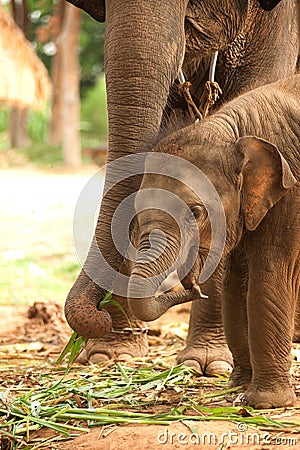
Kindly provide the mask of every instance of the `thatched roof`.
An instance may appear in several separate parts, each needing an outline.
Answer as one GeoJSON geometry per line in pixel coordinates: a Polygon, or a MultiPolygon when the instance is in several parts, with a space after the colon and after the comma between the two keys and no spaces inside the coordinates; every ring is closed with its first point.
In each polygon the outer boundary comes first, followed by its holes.
{"type": "Polygon", "coordinates": [[[11,17],[0,4],[0,102],[6,102],[21,107],[30,107],[38,109],[43,107],[51,92],[51,83],[46,69],[35,53],[29,41],[25,38],[23,33],[15,23],[11,17]]]}

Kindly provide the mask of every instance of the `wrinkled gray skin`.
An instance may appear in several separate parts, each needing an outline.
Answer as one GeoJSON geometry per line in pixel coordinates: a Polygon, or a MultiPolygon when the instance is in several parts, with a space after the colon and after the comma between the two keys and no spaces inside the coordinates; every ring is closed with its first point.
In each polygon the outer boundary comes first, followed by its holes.
{"type": "MultiPolygon", "coordinates": [[[[290,352],[294,328],[294,316],[299,297],[300,275],[300,100],[300,74],[257,89],[230,102],[216,113],[202,122],[185,128],[168,136],[160,142],[154,151],[178,156],[190,162],[202,171],[213,184],[219,195],[225,212],[227,236],[224,250],[223,313],[227,340],[234,359],[234,368],[230,382],[231,386],[243,385],[246,389],[242,402],[258,408],[281,407],[293,405],[296,398],[290,386],[289,371],[291,364],[290,352]]],[[[183,208],[178,211],[178,226],[183,231],[181,239],[174,220],[170,215],[156,209],[145,209],[137,215],[136,241],[139,245],[140,255],[132,269],[128,290],[130,306],[137,317],[143,320],[153,320],[168,307],[170,299],[167,293],[157,298],[150,295],[146,298],[130,298],[132,293],[136,294],[142,285],[141,296],[148,295],[145,290],[149,283],[142,283],[168,267],[179,256],[178,249],[183,246],[177,267],[182,267],[199,234],[200,237],[197,264],[185,278],[186,290],[181,292],[180,301],[188,300],[193,277],[199,278],[200,271],[211,242],[210,222],[207,212],[215,207],[213,196],[199,197],[186,185],[174,179],[155,174],[145,174],[141,186],[145,206],[153,196],[147,189],[160,189],[169,191],[178,196],[188,205],[187,211],[183,208]],[[145,252],[150,235],[155,229],[165,232],[167,246],[155,265],[149,259],[160,246],[154,238],[150,251],[148,246],[148,261],[145,252]],[[191,227],[190,212],[194,215],[197,227],[191,227]]],[[[194,299],[194,305],[199,304],[204,300],[194,299]]],[[[187,170],[182,163],[182,172],[187,170]]]]}
{"type": "MultiPolygon", "coordinates": [[[[99,20],[106,20],[105,61],[109,123],[109,161],[126,155],[149,150],[157,140],[160,128],[168,127],[169,117],[186,115],[188,121],[186,104],[176,92],[178,73],[182,65],[187,79],[192,82],[192,93],[196,102],[200,100],[207,77],[210,55],[220,49],[216,78],[223,91],[220,104],[254,87],[271,82],[293,72],[295,68],[298,52],[298,42],[294,0],[271,1],[261,1],[262,6],[272,11],[264,11],[257,0],[212,1],[186,0],[146,0],[107,0],[105,9],[102,1],[77,1],[72,2],[87,9],[99,20]]],[[[114,278],[106,272],[97,255],[96,242],[109,265],[119,272],[123,258],[114,246],[110,231],[111,218],[118,204],[138,188],[141,181],[138,177],[130,183],[125,181],[111,191],[103,198],[94,241],[82,271],[68,295],[65,308],[66,316],[70,326],[81,335],[91,338],[103,338],[89,341],[81,360],[94,362],[118,355],[144,355],[147,351],[146,337],[110,333],[103,336],[111,326],[109,317],[97,311],[97,304],[104,297],[103,280],[112,286],[114,278]]],[[[196,367],[207,374],[226,371],[231,361],[231,356],[226,345],[221,317],[220,296],[221,268],[204,288],[210,300],[193,305],[187,346],[177,360],[196,367]]],[[[115,330],[128,326],[126,319],[114,306],[107,306],[115,330]]],[[[135,328],[144,325],[131,314],[126,298],[118,298],[135,328]]],[[[106,175],[105,187],[112,183],[117,174],[109,169],[106,175]]],[[[118,234],[122,242],[126,242],[124,226],[120,222],[118,234]]]]}

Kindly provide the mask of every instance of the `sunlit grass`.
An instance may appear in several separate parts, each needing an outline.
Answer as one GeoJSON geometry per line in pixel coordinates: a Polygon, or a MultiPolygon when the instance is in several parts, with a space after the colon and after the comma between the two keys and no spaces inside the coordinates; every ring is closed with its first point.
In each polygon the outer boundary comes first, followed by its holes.
{"type": "Polygon", "coordinates": [[[31,304],[35,301],[47,300],[58,302],[63,302],[72,284],[76,278],[80,270],[80,264],[74,258],[74,256],[58,255],[50,255],[46,258],[31,256],[25,257],[21,259],[11,260],[0,258],[0,304],[31,304]]]}
{"type": "Polygon", "coordinates": [[[62,150],[60,145],[52,146],[46,143],[36,142],[32,142],[29,146],[23,149],[18,149],[15,151],[19,154],[23,154],[27,158],[28,162],[32,163],[39,166],[54,167],[63,165],[62,150]]]}

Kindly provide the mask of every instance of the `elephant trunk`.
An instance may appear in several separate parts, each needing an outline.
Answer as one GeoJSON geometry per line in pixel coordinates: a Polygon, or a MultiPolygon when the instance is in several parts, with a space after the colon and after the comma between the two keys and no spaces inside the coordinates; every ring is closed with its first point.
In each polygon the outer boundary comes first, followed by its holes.
{"type": "MultiPolygon", "coordinates": [[[[105,65],[107,88],[109,131],[108,162],[114,162],[122,157],[149,150],[156,140],[171,86],[177,77],[183,59],[185,42],[184,31],[184,19],[188,0],[169,1],[111,0],[106,3],[105,65]]],[[[68,296],[65,309],[67,320],[72,328],[82,336],[89,337],[93,332],[93,337],[102,336],[107,329],[107,320],[103,328],[99,328],[103,321],[103,313],[97,310],[97,305],[107,291],[112,290],[114,282],[129,244],[128,231],[126,225],[134,208],[130,195],[138,190],[142,176],[137,175],[128,179],[133,166],[129,159],[127,167],[107,164],[104,192],[93,242],[82,271],[75,283],[68,296]],[[129,199],[126,208],[127,216],[114,214],[118,206],[125,198],[129,199]]],[[[122,305],[126,309],[126,299],[122,305]]]]}
{"type": "Polygon", "coordinates": [[[137,318],[144,321],[152,321],[158,318],[170,308],[178,304],[185,303],[200,298],[199,292],[194,288],[187,290],[182,290],[164,293],[157,296],[153,293],[153,289],[154,285],[150,283],[148,279],[138,276],[135,273],[131,278],[129,283],[128,294],[129,306],[137,318]],[[141,297],[137,297],[138,294],[141,297]]]}
{"type": "Polygon", "coordinates": [[[139,255],[131,274],[128,286],[128,299],[130,308],[136,317],[144,321],[152,321],[158,318],[172,306],[200,298],[199,291],[195,284],[191,284],[190,289],[168,292],[157,295],[158,288],[166,277],[177,268],[176,258],[179,254],[179,240],[170,236],[165,235],[163,240],[159,233],[151,232],[151,248],[149,242],[149,234],[145,234],[142,238],[139,247],[139,255]]]}
{"type": "MultiPolygon", "coordinates": [[[[109,127],[109,141],[108,162],[120,161],[120,157],[128,156],[147,151],[153,146],[158,134],[164,109],[166,105],[170,88],[177,76],[184,54],[184,19],[187,0],[180,0],[174,3],[167,0],[146,2],[141,0],[110,0],[106,5],[105,64],[109,127]]],[[[107,164],[104,192],[96,232],[97,245],[109,266],[118,272],[129,243],[128,226],[134,212],[134,200],[131,194],[138,191],[142,179],[143,165],[136,171],[141,175],[129,176],[139,163],[130,159],[123,164],[107,164]],[[114,214],[117,207],[127,198],[125,214],[114,214]],[[116,249],[116,239],[119,243],[116,249]]],[[[100,281],[106,280],[107,285],[112,284],[115,274],[112,270],[105,271],[102,265],[98,265],[100,281]]],[[[87,260],[87,267],[90,261],[95,265],[95,260],[93,256],[87,260]]]]}
{"type": "Polygon", "coordinates": [[[72,329],[76,331],[78,335],[88,338],[99,338],[110,332],[112,325],[112,320],[108,312],[104,310],[99,311],[97,308],[98,306],[99,300],[102,296],[97,285],[91,282],[84,273],[78,278],[82,282],[86,277],[86,287],[83,287],[79,295],[73,291],[74,287],[72,289],[69,294],[65,304],[65,313],[66,319],[72,329]]]}

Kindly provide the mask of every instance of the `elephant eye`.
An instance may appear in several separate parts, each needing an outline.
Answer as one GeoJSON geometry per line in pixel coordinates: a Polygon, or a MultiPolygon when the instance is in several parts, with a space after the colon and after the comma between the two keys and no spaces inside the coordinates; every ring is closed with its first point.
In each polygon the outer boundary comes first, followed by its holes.
{"type": "Polygon", "coordinates": [[[195,219],[198,220],[201,218],[205,219],[207,215],[207,211],[204,205],[195,205],[191,207],[190,208],[190,209],[195,219]]]}

